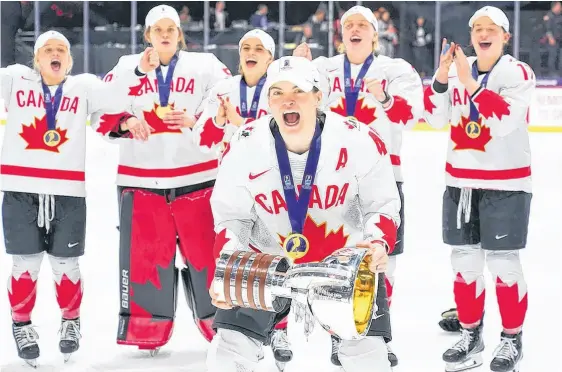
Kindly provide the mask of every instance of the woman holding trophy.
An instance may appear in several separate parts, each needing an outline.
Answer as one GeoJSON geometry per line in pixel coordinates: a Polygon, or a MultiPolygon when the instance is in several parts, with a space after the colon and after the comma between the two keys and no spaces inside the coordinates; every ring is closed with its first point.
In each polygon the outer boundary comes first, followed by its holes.
{"type": "MultiPolygon", "coordinates": [[[[217,289],[217,274],[210,291],[217,310],[214,326],[218,330],[208,354],[207,367],[210,372],[226,372],[239,370],[254,371],[262,355],[262,345],[268,344],[275,325],[290,312],[289,301],[272,300],[275,310],[269,309],[264,292],[252,292],[258,284],[253,280],[259,276],[264,287],[270,272],[266,266],[289,258],[294,264],[305,266],[336,256],[341,248],[354,247],[343,251],[365,253],[363,272],[372,276],[374,282],[367,307],[373,309],[366,328],[360,334],[366,336],[343,340],[339,353],[342,368],[347,372],[362,371],[372,369],[383,372],[391,370],[385,343],[391,336],[384,276],[378,274],[384,271],[396,240],[396,233],[399,223],[400,199],[386,145],[373,129],[334,113],[318,111],[323,94],[318,89],[320,77],[314,65],[304,57],[284,57],[270,65],[265,88],[271,113],[241,128],[226,147],[211,201],[216,232],[215,255],[220,261],[231,253],[241,255],[229,261],[223,278],[236,278],[238,286],[221,294],[217,289]]],[[[293,310],[304,309],[293,300],[293,310]]]]}

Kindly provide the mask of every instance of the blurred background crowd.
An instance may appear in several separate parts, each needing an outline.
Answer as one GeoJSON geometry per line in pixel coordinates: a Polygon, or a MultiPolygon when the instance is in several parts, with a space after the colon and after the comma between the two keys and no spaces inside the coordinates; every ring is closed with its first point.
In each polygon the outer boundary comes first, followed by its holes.
{"type": "MultiPolygon", "coordinates": [[[[272,35],[277,42],[279,55],[288,55],[301,42],[308,42],[313,51],[313,56],[332,56],[342,51],[340,16],[353,5],[360,4],[371,8],[379,23],[380,53],[393,57],[402,57],[411,62],[422,76],[432,76],[438,56],[441,38],[445,37],[463,45],[470,54],[468,20],[473,13],[485,4],[480,2],[445,2],[313,1],[230,2],[218,1],[137,2],[113,1],[57,2],[47,1],[1,1],[1,40],[0,51],[2,67],[15,63],[29,64],[32,59],[35,36],[48,29],[56,29],[64,33],[70,40],[75,63],[74,73],[87,72],[103,75],[113,67],[121,55],[142,51],[146,45],[142,36],[145,15],[154,5],[166,3],[179,11],[189,50],[214,52],[232,71],[237,71],[238,57],[238,40],[250,28],[262,28],[272,35]]],[[[524,1],[501,1],[493,3],[504,10],[510,19],[512,38],[507,52],[530,64],[540,78],[562,78],[562,2],[524,1]]]]}

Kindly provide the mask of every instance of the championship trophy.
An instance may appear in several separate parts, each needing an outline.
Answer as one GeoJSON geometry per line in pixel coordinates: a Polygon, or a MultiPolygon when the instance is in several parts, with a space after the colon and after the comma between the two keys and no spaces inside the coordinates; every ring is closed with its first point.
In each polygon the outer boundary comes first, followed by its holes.
{"type": "Polygon", "coordinates": [[[274,312],[278,312],[287,307],[289,301],[296,301],[307,309],[325,330],[344,340],[355,340],[365,337],[369,329],[376,306],[375,301],[378,281],[376,275],[370,271],[368,265],[371,258],[367,254],[367,249],[359,248],[342,248],[318,263],[292,264],[287,257],[247,251],[239,251],[221,254],[216,267],[213,290],[218,294],[218,299],[233,307],[241,307],[274,312]]]}

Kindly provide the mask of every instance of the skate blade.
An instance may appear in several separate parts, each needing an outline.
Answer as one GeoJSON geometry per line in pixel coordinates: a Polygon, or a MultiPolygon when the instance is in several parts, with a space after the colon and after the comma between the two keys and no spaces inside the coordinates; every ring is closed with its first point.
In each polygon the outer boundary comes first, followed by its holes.
{"type": "Polygon", "coordinates": [[[158,348],[154,349],[153,349],[149,351],[149,355],[152,357],[154,357],[159,353],[160,349],[158,348]]]}
{"type": "Polygon", "coordinates": [[[483,364],[483,362],[481,354],[474,354],[467,359],[461,362],[457,363],[446,363],[445,372],[458,372],[467,370],[479,367],[483,364]]]}
{"type": "Polygon", "coordinates": [[[35,368],[35,370],[38,366],[37,360],[35,359],[28,359],[24,360],[26,364],[27,364],[33,368],[35,368]]]}
{"type": "Polygon", "coordinates": [[[70,360],[72,353],[63,353],[64,363],[66,363],[70,360]]]}
{"type": "Polygon", "coordinates": [[[275,363],[279,371],[279,372],[283,372],[286,366],[286,362],[280,362],[276,361],[275,363]]]}

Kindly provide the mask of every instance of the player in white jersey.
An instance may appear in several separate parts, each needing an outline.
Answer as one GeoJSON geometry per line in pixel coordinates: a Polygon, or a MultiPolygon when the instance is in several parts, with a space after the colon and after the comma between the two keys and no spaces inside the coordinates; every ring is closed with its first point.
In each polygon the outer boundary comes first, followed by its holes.
{"type": "MultiPolygon", "coordinates": [[[[221,252],[254,249],[269,254],[289,256],[296,263],[320,261],[341,247],[369,247],[373,254],[373,266],[382,265],[377,271],[385,271],[388,255],[394,246],[399,218],[400,201],[385,143],[372,128],[358,125],[337,114],[317,110],[321,104],[322,94],[318,89],[318,71],[309,60],[298,57],[284,57],[270,65],[266,87],[269,106],[272,113],[240,128],[224,151],[216,186],[211,199],[217,236],[214,249],[216,258],[221,252]],[[295,252],[285,243],[299,237],[306,237],[305,249],[295,252]],[[297,202],[295,190],[300,189],[297,202]],[[364,162],[366,155],[373,161],[364,162]]],[[[207,364],[209,372],[255,371],[262,354],[262,345],[268,343],[275,324],[289,313],[289,307],[278,313],[239,308],[228,309],[223,302],[214,302],[219,307],[214,324],[218,330],[208,353],[207,364]]],[[[377,292],[378,313],[366,338],[358,341],[343,341],[338,354],[345,371],[391,371],[383,338],[390,336],[390,320],[383,274],[378,277],[381,290],[377,292]]]]}
{"type": "MultiPolygon", "coordinates": [[[[122,345],[131,345],[150,350],[152,355],[171,338],[175,314],[178,273],[175,262],[177,244],[186,267],[181,270],[186,296],[198,328],[208,341],[213,337],[212,320],[215,310],[209,298],[208,288],[214,273],[214,261],[212,250],[214,239],[213,220],[209,201],[217,171],[218,161],[216,154],[202,154],[192,137],[191,128],[200,114],[210,90],[220,80],[230,76],[229,70],[212,54],[187,52],[179,49],[185,46],[178,13],[170,6],[160,5],[150,10],[145,21],[145,39],[153,45],[142,53],[122,57],[117,65],[140,79],[140,84],[130,87],[128,112],[135,117],[107,115],[95,120],[96,129],[120,145],[120,156],[117,183],[121,191],[120,214],[120,317],[117,342],[122,345]],[[129,124],[144,121],[151,130],[145,142],[129,140],[129,124]]],[[[112,80],[112,71],[106,79],[112,80]]]]}
{"type": "Polygon", "coordinates": [[[462,327],[461,340],[443,354],[449,372],[472,368],[482,364],[481,352],[484,348],[482,327],[485,293],[484,270],[486,263],[494,279],[503,328],[500,345],[495,350],[490,367],[493,372],[519,371],[518,365],[522,357],[522,328],[527,308],[527,289],[518,252],[526,246],[531,200],[531,163],[527,121],[529,107],[536,83],[534,73],[528,65],[503,52],[510,37],[508,17],[499,9],[488,5],[477,11],[469,21],[471,40],[477,56],[467,58],[459,45],[444,40],[440,64],[432,83],[425,93],[425,119],[436,128],[451,123],[446,169],[446,189],[443,199],[443,241],[452,247],[451,263],[455,274],[454,291],[459,320],[462,327]]]}
{"type": "MultiPolygon", "coordinates": [[[[345,47],[345,53],[330,58],[320,57],[314,60],[320,71],[329,80],[328,105],[330,110],[346,117],[351,117],[376,129],[390,147],[390,155],[402,202],[401,219],[396,246],[390,258],[389,270],[385,273],[389,300],[391,301],[395,279],[396,259],[404,251],[404,197],[402,191],[403,178],[401,170],[401,161],[400,156],[402,140],[402,131],[415,125],[423,112],[423,87],[419,75],[409,63],[402,59],[386,57],[377,53],[378,35],[378,22],[370,9],[362,6],[354,6],[344,13],[341,18],[343,43],[345,47]]],[[[311,57],[308,45],[302,44],[294,51],[294,55],[311,57]]],[[[398,360],[389,345],[389,358],[393,366],[397,365],[398,360]]],[[[334,337],[333,349],[337,349],[337,341],[334,337]]],[[[335,356],[332,361],[338,365],[335,356]]]]}
{"type": "Polygon", "coordinates": [[[194,138],[204,152],[216,152],[221,150],[240,126],[268,114],[267,99],[267,94],[263,89],[266,79],[266,70],[275,57],[275,42],[272,37],[263,30],[255,29],[246,33],[239,41],[239,74],[219,82],[212,90],[206,105],[193,130],[194,138]]]}
{"type": "Polygon", "coordinates": [[[124,110],[126,101],[119,98],[127,89],[127,82],[120,91],[117,81],[108,86],[92,74],[70,75],[72,60],[69,41],[60,32],[48,31],[37,37],[34,48],[34,68],[16,64],[0,70],[0,92],[8,113],[3,142],[0,170],[4,195],[2,206],[2,217],[5,246],[13,261],[12,271],[8,283],[8,294],[13,322],[12,330],[19,356],[32,366],[36,366],[40,351],[37,341],[38,335],[31,322],[31,315],[36,301],[38,276],[45,251],[49,257],[55,282],[56,297],[62,313],[59,348],[66,360],[79,348],[80,330],[80,310],[83,287],[78,259],[84,254],[86,218],[85,185],[85,156],[86,124],[88,116],[99,110],[107,112],[124,110]]]}

